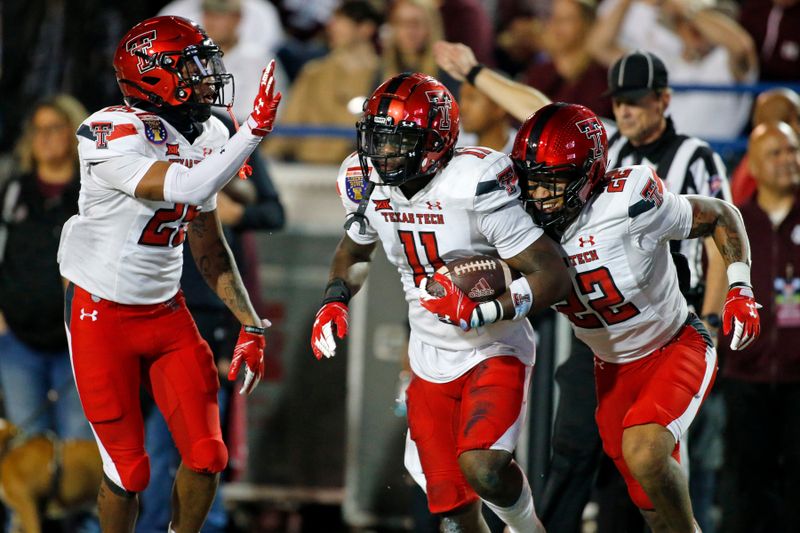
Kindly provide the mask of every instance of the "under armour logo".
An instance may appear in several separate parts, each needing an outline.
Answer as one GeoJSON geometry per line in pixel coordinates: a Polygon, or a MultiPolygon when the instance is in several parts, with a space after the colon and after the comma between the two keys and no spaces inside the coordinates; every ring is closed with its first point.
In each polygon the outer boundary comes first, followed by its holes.
{"type": "Polygon", "coordinates": [[[593,246],[595,245],[594,237],[591,235],[586,239],[583,238],[585,237],[578,237],[580,247],[583,248],[585,244],[587,244],[593,246]]]}
{"type": "Polygon", "coordinates": [[[602,370],[604,367],[604,361],[601,360],[597,358],[595,358],[594,362],[594,366],[602,370]]]}
{"type": "Polygon", "coordinates": [[[441,201],[437,201],[431,202],[433,201],[427,201],[427,207],[430,211],[431,210],[435,209],[442,210],[441,201]]]}
{"type": "Polygon", "coordinates": [[[97,321],[98,310],[95,310],[90,313],[86,313],[83,307],[81,310],[80,320],[84,320],[85,317],[91,318],[92,322],[97,321]]]}
{"type": "Polygon", "coordinates": [[[754,318],[758,318],[756,317],[758,316],[756,311],[758,308],[756,303],[747,303],[746,306],[749,310],[749,315],[754,318]]]}

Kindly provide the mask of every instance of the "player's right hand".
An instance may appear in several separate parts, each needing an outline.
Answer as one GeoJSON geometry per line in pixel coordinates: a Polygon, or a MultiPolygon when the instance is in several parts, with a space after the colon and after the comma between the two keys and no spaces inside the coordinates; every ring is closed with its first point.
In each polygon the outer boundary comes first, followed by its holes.
{"type": "Polygon", "coordinates": [[[280,92],[274,94],[274,77],[275,61],[271,60],[267,68],[263,70],[260,82],[259,90],[254,102],[254,108],[247,121],[253,134],[263,137],[272,131],[277,111],[278,106],[282,96],[280,92]]]}
{"type": "Polygon", "coordinates": [[[333,328],[336,327],[336,336],[340,339],[344,338],[347,333],[348,327],[348,306],[342,302],[330,302],[323,305],[319,310],[316,315],[312,330],[311,345],[314,354],[319,361],[324,356],[327,358],[334,357],[336,349],[336,344],[333,333],[333,328]]]}
{"type": "Polygon", "coordinates": [[[438,41],[434,43],[432,50],[435,60],[438,66],[444,70],[452,77],[458,81],[465,82],[465,77],[478,62],[471,48],[461,43],[456,43],[444,41],[438,41]]]}
{"type": "Polygon", "coordinates": [[[723,335],[732,334],[730,346],[731,350],[742,350],[752,343],[760,334],[760,320],[758,311],[762,306],[755,301],[753,290],[749,285],[733,285],[729,290],[723,309],[722,318],[723,335]]]}

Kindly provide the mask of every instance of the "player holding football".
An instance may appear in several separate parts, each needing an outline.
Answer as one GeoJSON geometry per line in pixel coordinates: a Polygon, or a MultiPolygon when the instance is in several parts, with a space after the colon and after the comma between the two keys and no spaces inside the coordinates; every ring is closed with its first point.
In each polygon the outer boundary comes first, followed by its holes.
{"type": "Polygon", "coordinates": [[[409,433],[406,444],[406,467],[426,492],[430,511],[442,515],[442,531],[489,531],[480,513],[481,499],[515,532],[544,532],[535,512],[530,486],[511,456],[522,426],[535,350],[533,332],[525,316],[565,298],[571,285],[559,246],[538,228],[523,209],[510,159],[504,154],[480,146],[454,150],[459,128],[458,106],[448,90],[434,78],[421,74],[403,73],[384,82],[366,102],[364,113],[358,124],[358,150],[341,164],[337,185],[342,201],[350,219],[333,258],[329,283],[313,327],[311,345],[317,358],[334,356],[336,348],[334,336],[345,337],[348,325],[348,302],[363,283],[357,274],[369,261],[379,239],[389,259],[399,270],[408,303],[410,326],[409,354],[413,376],[407,391],[409,433]],[[492,317],[513,319],[466,332],[441,323],[419,306],[420,283],[444,263],[441,256],[456,251],[464,255],[487,254],[500,257],[524,276],[512,282],[496,306],[486,312],[492,317]]]}
{"type": "MultiPolygon", "coordinates": [[[[606,173],[607,134],[597,117],[587,108],[572,104],[556,103],[545,106],[525,121],[517,135],[512,156],[531,216],[550,234],[559,239],[567,255],[574,288],[568,297],[554,308],[569,318],[577,336],[594,350],[598,407],[596,416],[605,452],[613,459],[628,484],[629,493],[655,533],[699,531],[691,509],[686,476],[679,464],[680,441],[712,386],[717,371],[716,352],[709,335],[697,317],[690,313],[680,291],[668,241],[711,236],[726,262],[730,287],[721,318],[725,336],[732,332],[731,349],[743,349],[759,335],[759,318],[750,281],[750,256],[747,236],[739,213],[730,203],[703,196],[677,195],[668,191],[650,166],[622,167],[606,173]]],[[[453,285],[437,274],[448,293],[441,298],[423,300],[422,305],[438,314],[472,318],[472,328],[481,324],[473,318],[475,306],[453,285]]]]}
{"type": "Polygon", "coordinates": [[[103,458],[104,478],[97,501],[103,532],[133,532],[138,506],[136,494],[147,486],[150,472],[139,400],[140,385],[147,387],[164,416],[183,459],[174,484],[171,532],[197,532],[203,524],[228,456],[221,434],[217,396],[219,381],[210,348],[200,336],[179,290],[183,243],[186,233],[201,274],[242,324],[229,375],[233,380],[244,362],[246,374],[242,392],[251,392],[263,375],[264,322],[253,309],[221,230],[216,208],[216,193],[224,187],[272,127],[281,93],[273,95],[273,63],[264,71],[253,111],[241,129],[229,139],[226,127],[209,113],[212,105],[225,105],[224,90],[231,78],[224,70],[219,47],[194,23],[179,17],[154,17],[135,26],[122,39],[113,58],[116,76],[127,105],[106,108],[88,117],[77,131],[82,178],[78,213],[64,225],[58,257],[61,272],[67,283],[65,318],[77,387],[85,413],[91,423],[103,458]]]}

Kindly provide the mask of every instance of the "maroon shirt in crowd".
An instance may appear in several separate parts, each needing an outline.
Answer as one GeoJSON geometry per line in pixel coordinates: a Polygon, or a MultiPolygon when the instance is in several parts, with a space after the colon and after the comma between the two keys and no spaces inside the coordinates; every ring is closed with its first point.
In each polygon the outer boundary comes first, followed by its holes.
{"type": "Polygon", "coordinates": [[[603,117],[613,118],[612,106],[610,98],[602,95],[608,88],[607,69],[593,61],[582,75],[577,79],[571,82],[566,80],[556,71],[554,63],[549,60],[533,64],[526,73],[526,80],[527,84],[541,91],[553,101],[560,101],[580,104],[589,108],[596,114],[603,117]]]}
{"type": "Polygon", "coordinates": [[[472,49],[478,61],[490,67],[494,66],[494,32],[489,18],[486,11],[479,0],[444,0],[440,7],[440,11],[444,27],[445,41],[463,43],[472,49]]]}
{"type": "Polygon", "coordinates": [[[787,8],[778,7],[771,0],[745,0],[739,15],[740,22],[755,40],[760,64],[760,79],[774,81],[797,81],[800,77],[800,1],[787,8]]]}
{"type": "Polygon", "coordinates": [[[761,330],[759,338],[742,352],[729,350],[729,337],[721,338],[718,348],[721,356],[723,376],[752,383],[777,383],[800,382],[800,199],[796,200],[790,212],[778,227],[774,229],[768,215],[758,206],[756,194],[752,199],[740,207],[749,238],[752,261],[751,278],[756,299],[764,307],[760,310],[761,330]]]}

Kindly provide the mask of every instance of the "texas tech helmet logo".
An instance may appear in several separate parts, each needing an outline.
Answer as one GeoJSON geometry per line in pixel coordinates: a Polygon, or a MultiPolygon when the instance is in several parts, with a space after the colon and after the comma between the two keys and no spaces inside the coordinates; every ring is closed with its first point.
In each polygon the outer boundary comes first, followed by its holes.
{"type": "Polygon", "coordinates": [[[150,30],[132,38],[125,44],[125,48],[130,54],[138,59],[137,67],[140,74],[144,73],[155,68],[155,63],[149,60],[147,52],[153,45],[153,41],[157,38],[156,30],[150,30]]]}
{"type": "Polygon", "coordinates": [[[451,125],[449,112],[452,106],[451,98],[443,90],[432,90],[425,93],[428,101],[434,105],[441,114],[441,120],[439,129],[444,130],[449,130],[451,125]]]}
{"type": "Polygon", "coordinates": [[[592,140],[593,144],[592,153],[594,159],[599,159],[603,157],[602,137],[603,129],[602,125],[596,117],[591,117],[577,122],[576,125],[581,132],[585,134],[588,139],[592,140]]]}

